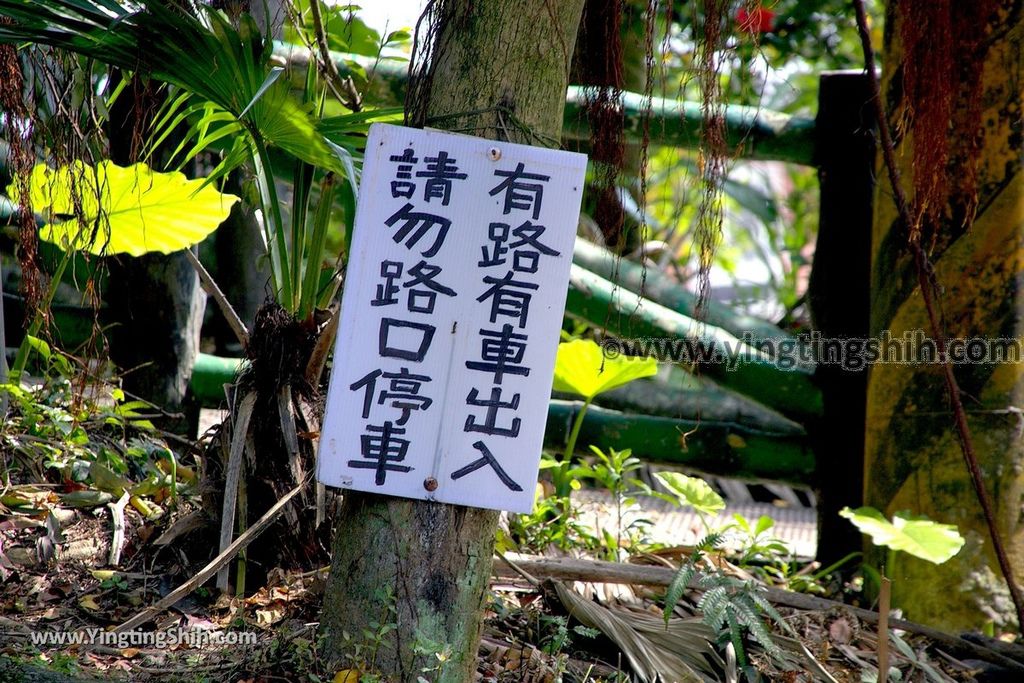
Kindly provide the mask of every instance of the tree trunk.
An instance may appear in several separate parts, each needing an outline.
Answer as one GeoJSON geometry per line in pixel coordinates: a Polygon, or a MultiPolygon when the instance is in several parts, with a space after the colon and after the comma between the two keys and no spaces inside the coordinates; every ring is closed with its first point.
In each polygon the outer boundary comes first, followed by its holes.
{"type": "MultiPolygon", "coordinates": [[[[395,627],[384,635],[368,665],[390,680],[415,681],[421,675],[432,681],[464,682],[473,678],[498,512],[346,491],[336,525],[331,573],[322,614],[328,657],[342,668],[353,663],[358,645],[366,653],[363,631],[374,623],[395,627]]],[[[571,54],[584,0],[451,0],[439,4],[434,24],[437,30],[430,69],[412,96],[413,113],[431,125],[496,139],[536,145],[553,145],[559,141],[571,54]]]]}
{"type": "MultiPolygon", "coordinates": [[[[1024,294],[1021,290],[1024,247],[1024,185],[1021,130],[1024,15],[1020,2],[986,1],[975,3],[889,3],[886,22],[887,45],[883,96],[897,139],[896,154],[908,196],[922,215],[922,245],[930,251],[946,335],[951,338],[1020,339],[1024,334],[1024,294]],[[948,158],[929,165],[921,160],[948,144],[948,158]],[[943,59],[951,60],[948,78],[939,78],[943,59]],[[934,117],[934,107],[942,107],[949,96],[949,113],[934,117]],[[929,182],[948,168],[943,179],[929,190],[929,182]],[[918,125],[929,118],[938,124],[928,129],[918,125]],[[937,189],[942,201],[927,202],[937,189]],[[948,21],[945,38],[936,28],[948,21]]],[[[901,553],[886,569],[893,579],[893,601],[909,618],[949,629],[977,628],[990,619],[1006,627],[1014,620],[986,526],[958,443],[939,365],[934,364],[875,364],[869,377],[865,458],[865,502],[888,513],[906,510],[958,526],[968,542],[956,557],[939,567],[901,553]]],[[[994,506],[1000,534],[1018,579],[1024,575],[1024,443],[1021,439],[1024,366],[1020,362],[974,363],[955,366],[985,483],[994,506]]],[[[879,173],[872,251],[872,333],[887,331],[898,340],[907,331],[923,330],[931,336],[913,260],[905,246],[907,230],[898,217],[886,173],[879,173]]],[[[876,563],[882,554],[872,551],[876,563]]]]}
{"type": "MultiPolygon", "coordinates": [[[[269,260],[262,228],[257,220],[254,209],[247,200],[242,181],[242,172],[237,170],[228,176],[226,191],[241,196],[243,200],[232,207],[230,215],[219,227],[210,241],[215,259],[215,278],[232,307],[249,330],[253,328],[257,311],[271,296],[269,260]]],[[[264,33],[278,41],[283,35],[283,24],[287,14],[283,0],[220,0],[213,5],[225,9],[230,13],[248,12],[264,33]]],[[[220,353],[231,356],[242,355],[241,345],[220,310],[215,308],[211,327],[220,353]]],[[[303,68],[294,70],[306,74],[303,68]]]]}
{"type": "Polygon", "coordinates": [[[200,329],[205,308],[205,298],[194,269],[183,253],[167,254],[150,254],[135,258],[125,256],[109,260],[110,283],[107,294],[110,309],[116,316],[117,323],[110,332],[111,357],[124,373],[123,383],[128,390],[171,412],[182,408],[199,348],[200,329]]]}
{"type": "MultiPolygon", "coordinates": [[[[253,208],[244,200],[232,207],[231,213],[214,234],[212,247],[215,253],[215,278],[232,307],[249,330],[253,328],[258,309],[269,299],[271,294],[269,260],[266,256],[266,248],[262,228],[257,221],[253,208]]],[[[215,314],[213,328],[218,347],[225,355],[238,357],[244,351],[223,315],[217,310],[215,314]]],[[[237,172],[229,178],[228,191],[244,196],[237,172]]]]}
{"type": "MultiPolygon", "coordinates": [[[[123,384],[129,391],[169,411],[176,411],[182,408],[199,348],[200,332],[207,298],[200,286],[198,277],[184,252],[171,254],[148,254],[138,258],[123,256],[108,259],[110,279],[106,296],[114,325],[109,337],[111,359],[124,373],[123,384]]],[[[111,159],[122,166],[138,162],[142,135],[161,100],[151,86],[133,80],[125,97],[119,98],[112,108],[108,132],[111,159]]],[[[177,431],[191,431],[186,421],[174,421],[160,426],[177,431]]]]}

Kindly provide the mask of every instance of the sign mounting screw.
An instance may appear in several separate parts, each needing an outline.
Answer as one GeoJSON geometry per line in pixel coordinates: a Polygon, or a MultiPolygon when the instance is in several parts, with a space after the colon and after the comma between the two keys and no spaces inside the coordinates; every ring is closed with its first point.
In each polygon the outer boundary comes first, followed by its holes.
{"type": "Polygon", "coordinates": [[[438,481],[433,477],[427,477],[422,484],[427,491],[431,492],[435,491],[438,487],[438,481]]]}
{"type": "Polygon", "coordinates": [[[493,161],[497,161],[501,159],[502,154],[500,149],[496,147],[493,147],[488,150],[488,157],[493,161]]]}

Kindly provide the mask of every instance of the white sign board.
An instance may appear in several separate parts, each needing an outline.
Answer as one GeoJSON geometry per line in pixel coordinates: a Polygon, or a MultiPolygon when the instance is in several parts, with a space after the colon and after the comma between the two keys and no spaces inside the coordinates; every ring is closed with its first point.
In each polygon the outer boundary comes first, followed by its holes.
{"type": "Polygon", "coordinates": [[[586,166],[585,155],[376,123],[370,127],[342,301],[341,316],[318,459],[318,478],[323,484],[396,496],[520,512],[532,509],[586,166]]]}

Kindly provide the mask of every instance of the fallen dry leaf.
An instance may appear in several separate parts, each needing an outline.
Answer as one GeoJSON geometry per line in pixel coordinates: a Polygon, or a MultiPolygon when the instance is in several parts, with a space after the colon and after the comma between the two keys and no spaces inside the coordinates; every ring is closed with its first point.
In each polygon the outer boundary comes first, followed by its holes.
{"type": "Polygon", "coordinates": [[[95,599],[99,595],[87,595],[79,600],[79,605],[83,608],[92,611],[98,611],[101,609],[95,599]]]}

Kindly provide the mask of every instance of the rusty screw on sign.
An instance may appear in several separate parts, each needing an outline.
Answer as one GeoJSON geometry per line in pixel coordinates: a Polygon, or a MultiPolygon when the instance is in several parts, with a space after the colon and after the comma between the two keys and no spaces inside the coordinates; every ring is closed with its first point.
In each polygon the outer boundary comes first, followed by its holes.
{"type": "Polygon", "coordinates": [[[501,150],[495,147],[493,147],[488,150],[488,156],[492,161],[496,161],[500,160],[502,155],[501,150]]]}
{"type": "Polygon", "coordinates": [[[438,487],[438,481],[433,477],[427,477],[422,484],[427,491],[431,492],[435,491],[438,487]]]}

